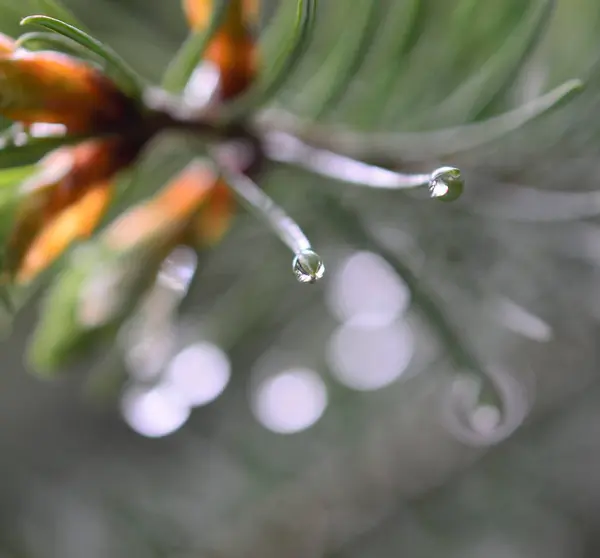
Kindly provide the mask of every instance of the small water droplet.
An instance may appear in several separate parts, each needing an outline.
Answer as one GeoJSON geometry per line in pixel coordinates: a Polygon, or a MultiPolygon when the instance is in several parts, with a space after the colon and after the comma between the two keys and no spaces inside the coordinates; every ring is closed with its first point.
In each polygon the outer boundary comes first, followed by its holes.
{"type": "Polygon", "coordinates": [[[464,180],[462,179],[460,170],[453,167],[442,167],[435,170],[431,175],[429,183],[429,189],[431,197],[445,202],[454,201],[462,195],[464,188],[464,180]]]}
{"type": "Polygon", "coordinates": [[[310,249],[307,249],[297,253],[293,261],[293,270],[299,282],[312,284],[323,278],[325,271],[325,267],[323,261],[319,255],[310,249]]]}

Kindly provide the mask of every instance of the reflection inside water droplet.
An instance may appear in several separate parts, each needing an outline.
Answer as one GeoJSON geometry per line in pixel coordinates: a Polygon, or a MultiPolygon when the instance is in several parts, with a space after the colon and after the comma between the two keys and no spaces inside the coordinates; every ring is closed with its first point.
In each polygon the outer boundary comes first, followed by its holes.
{"type": "Polygon", "coordinates": [[[442,167],[435,170],[431,175],[429,186],[429,190],[431,197],[443,201],[453,201],[457,199],[462,195],[464,188],[464,182],[459,169],[452,167],[442,167]]]}
{"type": "Polygon", "coordinates": [[[293,270],[295,275],[299,282],[312,284],[319,280],[324,276],[325,268],[323,261],[319,255],[312,250],[308,249],[300,252],[296,255],[293,261],[293,270]]]}

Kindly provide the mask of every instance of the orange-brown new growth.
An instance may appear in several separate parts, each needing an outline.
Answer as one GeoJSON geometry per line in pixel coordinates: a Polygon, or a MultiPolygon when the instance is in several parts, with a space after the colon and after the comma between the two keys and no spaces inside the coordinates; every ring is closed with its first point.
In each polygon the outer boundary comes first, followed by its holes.
{"type": "Polygon", "coordinates": [[[211,168],[200,163],[192,163],[185,169],[159,193],[150,200],[126,213],[107,229],[105,239],[110,247],[120,251],[132,248],[147,240],[170,243],[178,241],[193,217],[207,201],[217,182],[217,178],[211,168]]]}
{"type": "Polygon", "coordinates": [[[221,31],[211,42],[206,53],[206,59],[216,65],[220,72],[220,89],[221,97],[225,100],[232,98],[244,92],[251,85],[256,73],[256,48],[251,38],[240,39],[234,41],[221,31]]]}
{"type": "Polygon", "coordinates": [[[89,141],[73,147],[61,148],[41,161],[41,172],[28,183],[23,185],[24,203],[17,215],[17,220],[7,246],[8,272],[14,273],[18,282],[28,281],[55,261],[70,244],[91,234],[98,225],[110,202],[113,178],[118,171],[125,167],[135,158],[138,148],[118,139],[89,141]]]}
{"type": "MultiPolygon", "coordinates": [[[[259,4],[258,0],[231,0],[223,25],[211,41],[205,54],[205,60],[215,64],[219,69],[221,76],[220,89],[222,98],[226,100],[238,95],[245,91],[255,78],[257,71],[257,49],[253,29],[258,18],[259,4]]],[[[203,29],[208,26],[214,6],[214,0],[184,0],[184,9],[191,27],[195,29],[203,29]]]]}
{"type": "Polygon", "coordinates": [[[196,245],[211,246],[219,242],[230,228],[233,219],[236,206],[234,196],[227,184],[220,180],[215,185],[214,189],[207,200],[206,205],[201,212],[195,219],[191,227],[190,234],[190,243],[196,245]]]}
{"type": "Polygon", "coordinates": [[[85,193],[86,187],[108,179],[121,169],[132,163],[137,154],[138,146],[121,139],[108,139],[87,141],[76,146],[62,148],[52,153],[41,162],[42,166],[49,172],[47,176],[51,176],[55,169],[60,173],[60,169],[65,169],[63,176],[59,176],[55,182],[43,183],[44,175],[40,175],[41,181],[32,181],[32,187],[39,190],[52,187],[44,215],[46,219],[51,218],[58,212],[77,200],[85,193]]]}
{"type": "Polygon", "coordinates": [[[16,278],[18,283],[28,282],[49,266],[76,240],[83,240],[92,234],[103,216],[110,202],[113,187],[111,182],[100,182],[85,191],[80,199],[56,215],[37,236],[25,254],[16,278]]]}
{"type": "MultiPolygon", "coordinates": [[[[235,33],[236,31],[241,34],[245,33],[248,29],[248,25],[254,25],[258,19],[259,13],[259,6],[260,0],[231,0],[226,17],[224,27],[235,33]]],[[[194,29],[204,29],[209,25],[215,6],[215,0],[183,0],[183,6],[190,26],[194,29]]]]}
{"type": "Polygon", "coordinates": [[[42,123],[64,124],[71,133],[111,130],[137,113],[132,101],[111,81],[92,66],[60,53],[18,51],[14,53],[5,53],[0,46],[0,114],[11,120],[19,121],[25,124],[42,123]]]}
{"type": "Polygon", "coordinates": [[[14,51],[15,41],[10,37],[4,34],[0,33],[0,56],[10,54],[14,51]]]}

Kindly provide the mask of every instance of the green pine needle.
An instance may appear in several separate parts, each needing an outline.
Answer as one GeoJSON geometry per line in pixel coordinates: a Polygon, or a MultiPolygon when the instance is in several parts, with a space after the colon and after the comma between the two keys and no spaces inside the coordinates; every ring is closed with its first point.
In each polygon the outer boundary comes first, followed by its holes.
{"type": "Polygon", "coordinates": [[[21,26],[32,25],[46,29],[68,38],[96,55],[106,63],[107,72],[111,74],[123,91],[134,98],[140,98],[143,90],[143,81],[133,69],[115,52],[110,48],[84,31],[65,22],[51,17],[40,15],[25,17],[21,22],[21,26]]]}
{"type": "Polygon", "coordinates": [[[192,75],[208,46],[211,38],[212,38],[221,25],[225,17],[228,4],[228,0],[218,0],[214,8],[210,22],[207,28],[191,34],[182,46],[169,65],[163,78],[162,86],[167,92],[175,94],[181,93],[189,81],[192,75]]]}
{"type": "MultiPolygon", "coordinates": [[[[287,29],[288,38],[281,43],[283,47],[278,54],[270,72],[261,75],[256,85],[251,88],[248,93],[237,99],[228,107],[224,111],[224,119],[230,122],[244,118],[269,102],[280,90],[301,60],[311,38],[314,27],[317,4],[317,0],[298,0],[294,26],[292,31],[287,29]]],[[[284,5],[281,9],[285,9],[284,5]]]]}

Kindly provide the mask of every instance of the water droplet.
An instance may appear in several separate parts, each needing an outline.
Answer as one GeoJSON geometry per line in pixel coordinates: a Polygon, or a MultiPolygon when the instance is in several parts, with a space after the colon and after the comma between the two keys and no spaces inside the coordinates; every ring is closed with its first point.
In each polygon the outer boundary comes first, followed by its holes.
{"type": "Polygon", "coordinates": [[[453,167],[442,167],[435,170],[431,175],[429,183],[429,189],[431,197],[445,202],[454,201],[462,195],[464,188],[464,180],[462,179],[460,170],[453,167]]]}
{"type": "Polygon", "coordinates": [[[319,255],[310,249],[307,249],[297,253],[293,261],[293,270],[299,282],[312,284],[323,278],[325,271],[325,267],[323,261],[319,255]]]}

